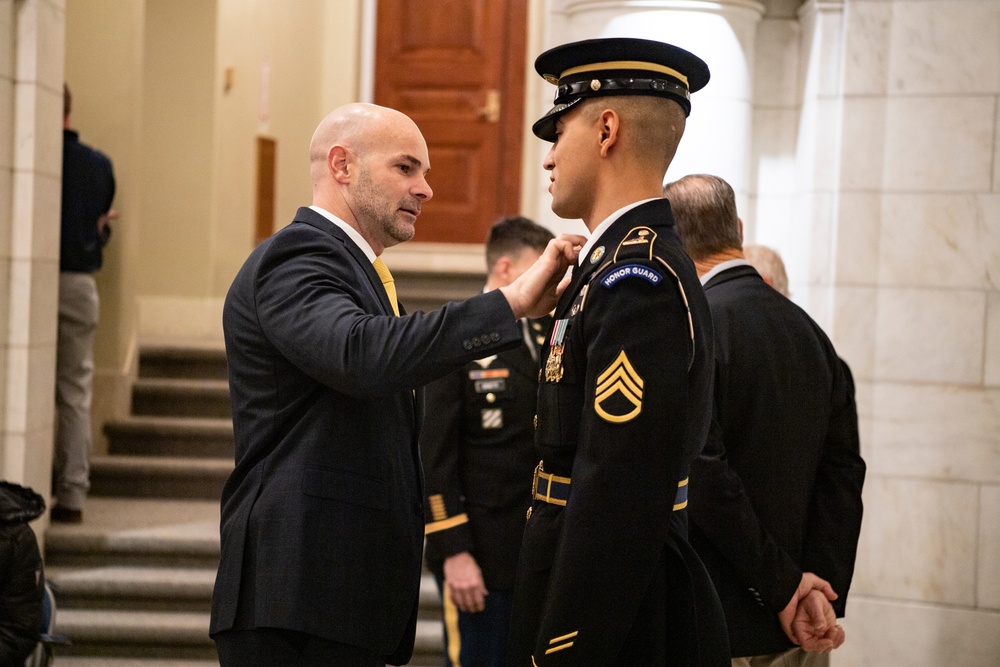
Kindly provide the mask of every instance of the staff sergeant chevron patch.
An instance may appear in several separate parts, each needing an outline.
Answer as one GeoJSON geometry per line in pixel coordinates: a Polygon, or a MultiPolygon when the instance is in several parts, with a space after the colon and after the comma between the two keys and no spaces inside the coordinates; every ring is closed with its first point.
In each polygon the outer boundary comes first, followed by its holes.
{"type": "Polygon", "coordinates": [[[598,376],[596,383],[594,408],[596,413],[608,422],[617,423],[624,423],[634,418],[641,412],[644,381],[631,364],[623,349],[613,363],[598,376]]]}

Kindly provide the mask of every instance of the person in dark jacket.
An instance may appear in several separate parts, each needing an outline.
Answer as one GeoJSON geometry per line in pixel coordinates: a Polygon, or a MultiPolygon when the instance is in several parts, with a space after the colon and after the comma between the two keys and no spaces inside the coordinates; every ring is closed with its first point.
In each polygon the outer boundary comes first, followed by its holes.
{"type": "Polygon", "coordinates": [[[711,309],[716,349],[713,426],[703,453],[691,467],[691,539],[713,577],[725,610],[734,666],[813,666],[827,663],[826,653],[843,642],[843,633],[834,616],[843,616],[853,572],[862,516],[862,488],[866,467],[861,457],[853,383],[849,371],[820,327],[800,308],[768,284],[742,255],[742,230],[731,186],[716,175],[691,175],[665,186],[684,246],[694,260],[711,309]]]}
{"type": "MultiPolygon", "coordinates": [[[[538,461],[535,453],[533,421],[538,385],[538,351],[551,324],[548,318],[520,321],[524,333],[521,346],[478,359],[426,387],[426,416],[419,440],[426,478],[426,560],[442,591],[447,667],[504,667],[517,557],[530,497],[525,484],[538,461]]],[[[553,236],[549,230],[523,217],[510,217],[493,224],[486,242],[487,278],[485,292],[510,284],[539,257],[553,236]]]]}
{"type": "Polygon", "coordinates": [[[44,500],[32,490],[6,481],[0,481],[0,667],[21,667],[39,642],[43,610],[44,584],[43,566],[35,534],[28,524],[46,510],[44,500]]]}
{"type": "Polygon", "coordinates": [[[99,313],[99,299],[94,273],[102,267],[102,250],[110,235],[109,221],[117,214],[110,209],[115,193],[115,182],[111,161],[105,154],[80,142],[78,132],[71,127],[72,100],[69,88],[64,86],[64,131],[57,353],[55,406],[57,414],[53,476],[55,501],[50,515],[53,521],[75,523],[81,522],[83,506],[89,486],[89,456],[91,445],[91,408],[94,365],[93,350],[99,313]]]}

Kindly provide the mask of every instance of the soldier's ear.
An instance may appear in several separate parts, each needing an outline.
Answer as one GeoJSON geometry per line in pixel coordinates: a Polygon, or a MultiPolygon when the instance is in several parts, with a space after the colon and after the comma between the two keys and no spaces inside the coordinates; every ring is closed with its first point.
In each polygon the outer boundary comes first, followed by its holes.
{"type": "Polygon", "coordinates": [[[606,109],[601,114],[598,120],[598,124],[600,133],[600,152],[602,157],[607,157],[609,150],[616,144],[619,130],[619,118],[616,112],[611,109],[606,109]]]}
{"type": "Polygon", "coordinates": [[[509,256],[504,255],[498,259],[494,266],[493,272],[500,282],[505,285],[511,282],[510,278],[511,270],[513,266],[513,262],[509,256]]]}

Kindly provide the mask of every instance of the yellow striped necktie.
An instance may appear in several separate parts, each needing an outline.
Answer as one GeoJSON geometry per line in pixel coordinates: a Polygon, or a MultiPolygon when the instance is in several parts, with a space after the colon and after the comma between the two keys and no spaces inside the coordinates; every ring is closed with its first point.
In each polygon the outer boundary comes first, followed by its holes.
{"type": "Polygon", "coordinates": [[[379,257],[374,260],[373,265],[382,283],[395,315],[399,316],[399,311],[396,291],[393,278],[388,268],[381,258],[379,257]]]}

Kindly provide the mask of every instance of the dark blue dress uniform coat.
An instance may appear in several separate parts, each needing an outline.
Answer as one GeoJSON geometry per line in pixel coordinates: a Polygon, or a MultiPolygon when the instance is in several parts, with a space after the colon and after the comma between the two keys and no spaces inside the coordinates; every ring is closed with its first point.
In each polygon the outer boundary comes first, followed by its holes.
{"type": "Polygon", "coordinates": [[[408,661],[414,642],[424,530],[423,483],[417,443],[421,398],[413,390],[476,358],[518,344],[523,333],[501,293],[484,294],[431,313],[396,318],[372,263],[346,234],[314,210],[300,208],[293,223],[262,243],[248,258],[228,292],[223,313],[236,445],[236,466],[222,493],[221,560],[213,597],[211,633],[233,628],[272,627],[299,631],[371,650],[398,665],[408,661]]]}
{"type": "Polygon", "coordinates": [[[536,501],[528,518],[519,562],[508,664],[514,667],[584,666],[729,665],[729,653],[721,607],[706,571],[687,541],[685,513],[677,493],[693,459],[701,452],[710,422],[713,357],[711,322],[702,287],[674,229],[668,201],[659,198],[628,210],[605,231],[574,275],[555,312],[553,331],[542,351],[543,376],[540,384],[536,438],[545,473],[572,479],[565,505],[536,501]]]}
{"type": "Polygon", "coordinates": [[[419,439],[425,469],[427,502],[425,506],[427,539],[425,555],[429,569],[442,579],[444,559],[467,550],[476,558],[488,591],[512,591],[526,512],[531,502],[529,491],[532,472],[538,461],[535,451],[533,420],[535,414],[539,364],[536,359],[540,343],[549,330],[549,318],[525,322],[531,339],[514,349],[475,361],[425,387],[427,413],[419,439]]]}
{"type": "Polygon", "coordinates": [[[733,657],[778,653],[792,647],[775,617],[791,598],[805,570],[828,580],[840,597],[832,603],[839,617],[843,615],[853,572],[862,516],[862,488],[866,467],[860,455],[856,406],[850,373],[819,326],[799,307],[767,285],[752,266],[738,266],[721,271],[705,284],[716,335],[715,422],[703,455],[693,464],[691,478],[691,540],[712,575],[725,610],[733,657]]]}

